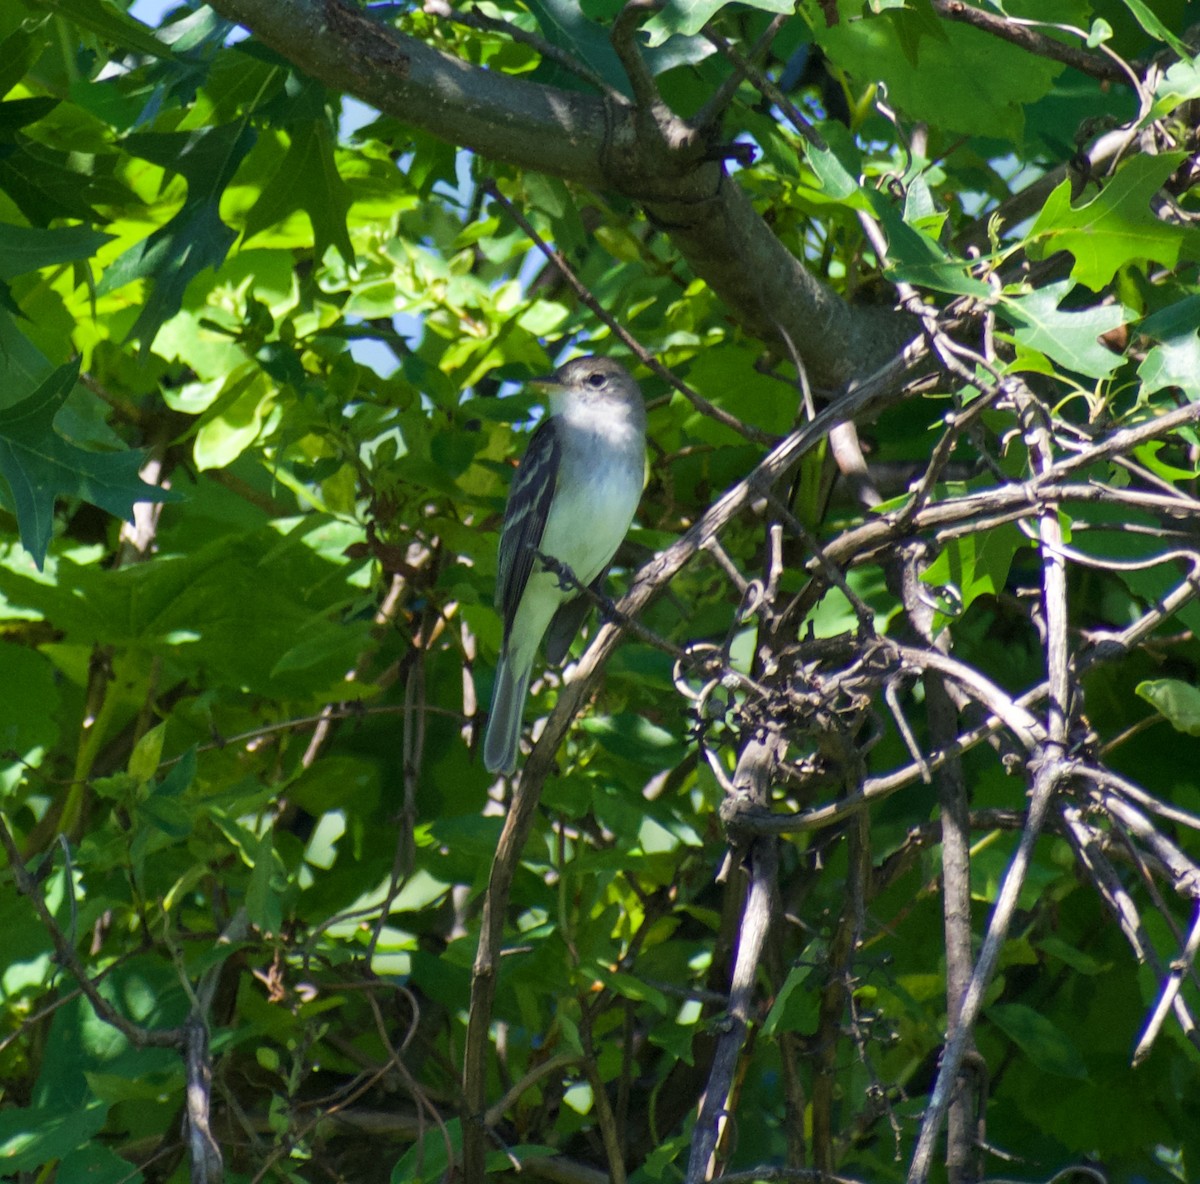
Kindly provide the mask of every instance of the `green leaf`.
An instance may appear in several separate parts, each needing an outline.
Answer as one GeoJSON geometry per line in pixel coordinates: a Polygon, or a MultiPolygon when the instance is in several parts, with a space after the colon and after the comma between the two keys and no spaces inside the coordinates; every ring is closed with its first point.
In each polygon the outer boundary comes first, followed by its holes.
{"type": "Polygon", "coordinates": [[[313,230],[315,259],[320,262],[329,246],[335,246],[348,267],[354,267],[356,256],[345,224],[350,203],[349,190],[338,171],[328,121],[316,119],[289,128],[290,144],[278,168],[246,216],[244,234],[247,241],[263,230],[282,221],[295,210],[302,209],[308,217],[313,230]]]}
{"type": "Polygon", "coordinates": [[[1068,1036],[1048,1018],[1033,1008],[1019,1003],[997,1003],[988,1008],[986,1013],[990,1021],[1012,1039],[1038,1070],[1057,1077],[1084,1080],[1088,1075],[1080,1053],[1068,1036]]]}
{"type": "Polygon", "coordinates": [[[246,896],[247,915],[252,924],[263,934],[277,934],[282,924],[282,906],[279,894],[273,884],[276,873],[280,868],[279,858],[275,851],[272,834],[268,831],[259,837],[253,855],[253,868],[246,896]]]}
{"type": "Polygon", "coordinates": [[[1138,327],[1140,332],[1159,341],[1166,341],[1176,337],[1188,335],[1196,331],[1197,326],[1200,322],[1200,295],[1189,295],[1166,306],[1145,319],[1138,327]]]}
{"type": "Polygon", "coordinates": [[[436,1184],[451,1167],[447,1154],[449,1142],[449,1151],[457,1157],[462,1145],[461,1119],[456,1118],[445,1124],[444,1128],[431,1128],[407,1150],[394,1166],[390,1178],[390,1184],[436,1184]]]}
{"type": "MultiPolygon", "coordinates": [[[[632,89],[627,75],[611,43],[610,30],[587,17],[584,7],[575,0],[530,0],[528,5],[548,41],[578,57],[617,91],[632,98],[632,89]]],[[[651,73],[657,75],[676,66],[700,62],[717,51],[705,38],[665,33],[659,38],[652,27],[658,17],[646,22],[643,31],[651,36],[641,54],[651,73]]]]}
{"type": "Polygon", "coordinates": [[[187,183],[187,198],[182,208],[164,225],[125,252],[108,267],[97,291],[102,295],[116,290],[138,278],[153,280],[152,298],[146,299],[128,338],[141,340],[144,357],[160,326],[179,311],[188,283],[205,268],[218,268],[238,235],[219,218],[219,199],[257,138],[254,129],[245,121],[187,133],[142,133],[128,137],[123,144],[132,153],[182,175],[187,183]]]}
{"type": "Polygon", "coordinates": [[[154,778],[160,761],[167,726],[164,721],[148,731],[137,741],[128,763],[128,773],[140,784],[146,784],[154,778]]]}
{"type": "Polygon", "coordinates": [[[824,192],[832,199],[839,201],[858,195],[863,165],[861,152],[853,137],[844,126],[832,120],[820,129],[827,146],[823,151],[809,146],[806,155],[806,159],[821,183],[824,192]]]}
{"type": "Polygon", "coordinates": [[[53,751],[59,732],[59,706],[63,690],[60,686],[61,676],[50,661],[41,651],[17,645],[0,644],[0,687],[19,688],[21,693],[9,696],[0,715],[0,796],[17,785],[42,763],[48,751],[53,751]]]}
{"type": "Polygon", "coordinates": [[[113,4],[100,0],[45,0],[45,6],[77,25],[116,45],[155,57],[170,57],[171,50],[155,37],[146,27],[113,4]]]}
{"type": "Polygon", "coordinates": [[[1187,45],[1168,28],[1144,0],[1123,0],[1126,7],[1144,31],[1152,37],[1167,44],[1180,58],[1187,58],[1191,56],[1187,45]]]}
{"type": "Polygon", "coordinates": [[[1058,937],[1049,935],[1036,942],[1036,949],[1059,960],[1072,969],[1088,976],[1093,976],[1108,972],[1113,966],[1108,962],[1102,962],[1058,937]]]}
{"type": "Polygon", "coordinates": [[[815,38],[832,62],[852,78],[862,83],[884,81],[889,101],[913,118],[954,133],[1020,138],[1024,127],[1024,106],[1045,97],[1064,67],[1001,41],[985,31],[960,24],[943,23],[944,40],[926,36],[920,40],[920,67],[914,71],[888,13],[816,27],[815,38]]]}
{"type": "Polygon", "coordinates": [[[1173,63],[1160,80],[1156,89],[1154,106],[1142,121],[1142,126],[1146,126],[1168,115],[1184,102],[1200,97],[1200,59],[1186,57],[1173,63]]]}
{"type": "Polygon", "coordinates": [[[1182,467],[1168,459],[1174,450],[1166,441],[1149,441],[1133,450],[1133,454],[1137,461],[1158,476],[1169,482],[1193,481],[1200,474],[1200,470],[1193,465],[1182,467]]]}
{"type": "Polygon", "coordinates": [[[871,188],[867,193],[871,206],[886,232],[888,257],[885,263],[885,275],[890,279],[950,293],[983,297],[990,295],[989,285],[969,273],[979,261],[955,258],[925,232],[905,221],[887,194],[871,188]]]}
{"type": "Polygon", "coordinates": [[[818,964],[823,945],[814,942],[806,949],[800,962],[791,968],[770,1009],[763,1025],[763,1034],[769,1036],[782,1032],[811,1032],[815,1028],[819,1003],[818,995],[808,983],[818,964]]]}
{"type": "Polygon", "coordinates": [[[0,222],[0,278],[8,279],[52,265],[89,258],[105,243],[114,237],[82,226],[50,229],[33,228],[0,222]]]}
{"type": "Polygon", "coordinates": [[[943,23],[936,15],[929,0],[909,0],[903,7],[888,7],[884,15],[892,23],[897,42],[910,65],[915,69],[920,65],[920,49],[922,39],[928,37],[940,42],[949,42],[943,23]]]}
{"type": "Polygon", "coordinates": [[[1101,335],[1116,328],[1130,319],[1129,312],[1120,305],[1094,306],[1076,311],[1060,309],[1060,305],[1073,287],[1071,281],[1065,280],[1047,286],[1023,297],[1004,297],[997,309],[1004,317],[1017,326],[1014,335],[1019,343],[1044,354],[1072,371],[1095,378],[1106,377],[1122,363],[1122,357],[1103,346],[1099,340],[1101,335]]]}
{"type": "Polygon", "coordinates": [[[301,631],[302,639],[279,658],[271,670],[272,679],[293,672],[311,670],[315,667],[326,666],[337,660],[347,663],[369,641],[370,623],[363,621],[348,625],[321,617],[312,621],[301,631]]]}
{"type": "Polygon", "coordinates": [[[682,757],[683,749],[677,736],[640,715],[622,714],[608,717],[590,717],[581,721],[581,727],[596,738],[605,749],[628,760],[650,767],[668,767],[682,757]]]}
{"type": "Polygon", "coordinates": [[[1194,736],[1200,736],[1200,689],[1180,679],[1143,680],[1135,687],[1135,693],[1156,708],[1172,725],[1177,731],[1194,736]]]}
{"type": "Polygon", "coordinates": [[[155,791],[155,795],[170,798],[177,797],[190,787],[197,774],[197,763],[196,746],[192,745],[175,763],[155,791]]]}
{"type": "Polygon", "coordinates": [[[30,1171],[62,1158],[83,1145],[104,1126],[108,1106],[95,1099],[90,1099],[82,1106],[68,1107],[58,1106],[26,1108],[11,1107],[0,1113],[0,1162],[3,1166],[5,1176],[11,1178],[17,1173],[30,1171]]]}
{"type": "Polygon", "coordinates": [[[1132,261],[1150,260],[1172,269],[1187,246],[1187,257],[1194,257],[1200,247],[1200,236],[1192,229],[1163,222],[1152,212],[1151,200],[1184,158],[1184,153],[1169,153],[1157,156],[1138,155],[1123,165],[1097,196],[1077,208],[1070,203],[1071,181],[1065,179],[1050,195],[1029,234],[1031,258],[1041,259],[1058,250],[1066,250],[1076,258],[1071,278],[1097,292],[1110,283],[1117,270],[1132,261]]]}
{"type": "MultiPolygon", "coordinates": [[[[668,0],[662,10],[644,25],[644,29],[649,35],[649,45],[658,46],[669,37],[677,34],[690,35],[699,33],[712,17],[730,4],[733,0],[668,0]]],[[[738,0],[739,5],[772,13],[791,14],[795,8],[794,0],[738,0]]]]}
{"type": "Polygon", "coordinates": [[[137,805],[136,814],[142,819],[172,839],[182,839],[191,834],[193,827],[193,819],[190,811],[184,806],[168,797],[153,795],[137,805]]]}
{"type": "MultiPolygon", "coordinates": [[[[96,1141],[91,1141],[63,1158],[55,1175],[55,1184],[139,1184],[144,1178],[143,1173],[129,1161],[117,1155],[105,1145],[96,1141]]],[[[162,1083],[158,1082],[152,1090],[147,1082],[147,1095],[152,1100],[161,1095],[163,1090],[162,1083]]]]}
{"type": "Polygon", "coordinates": [[[626,999],[641,1003],[647,1003],[661,1015],[668,1015],[671,1009],[670,1001],[661,991],[649,984],[643,982],[635,976],[626,972],[610,970],[601,964],[593,964],[588,969],[588,973],[601,982],[616,994],[626,999]]]}
{"type": "Polygon", "coordinates": [[[124,186],[110,177],[101,182],[97,175],[97,157],[61,151],[36,141],[21,129],[46,117],[58,107],[56,100],[37,97],[0,102],[0,190],[12,200],[26,220],[35,226],[44,227],[57,217],[93,222],[101,220],[101,214],[90,204],[94,201],[123,201],[130,196],[124,186]]]}
{"type": "Polygon", "coordinates": [[[206,411],[197,430],[193,446],[193,457],[199,470],[224,468],[235,460],[258,439],[265,421],[277,403],[277,392],[266,374],[258,367],[246,367],[231,375],[219,398],[206,411]]]}
{"type": "Polygon", "coordinates": [[[138,474],[143,457],[135,452],[101,453],[84,451],[55,432],[53,422],[79,377],[78,359],[58,368],[33,394],[15,406],[0,411],[0,471],[12,491],[22,543],[41,568],[51,537],[55,497],[75,496],[89,502],[118,517],[131,521],[135,502],[179,500],[180,495],[145,483],[138,474]]]}
{"type": "Polygon", "coordinates": [[[1004,589],[1013,559],[1017,552],[1029,542],[1015,525],[1005,524],[977,534],[970,534],[950,540],[922,575],[923,582],[935,587],[951,586],[957,590],[962,612],[982,595],[996,595],[1004,589]]]}
{"type": "Polygon", "coordinates": [[[1185,336],[1174,337],[1153,347],[1139,366],[1137,373],[1143,384],[1143,393],[1147,395],[1168,387],[1178,387],[1192,400],[1200,399],[1200,334],[1194,331],[1185,336]]]}

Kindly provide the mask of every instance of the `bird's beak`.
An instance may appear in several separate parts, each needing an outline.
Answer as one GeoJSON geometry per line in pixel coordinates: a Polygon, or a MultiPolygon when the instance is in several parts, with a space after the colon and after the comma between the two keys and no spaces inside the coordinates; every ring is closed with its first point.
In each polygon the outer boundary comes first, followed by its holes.
{"type": "Polygon", "coordinates": [[[562,383],[552,374],[550,375],[538,376],[527,381],[527,385],[540,390],[551,390],[562,389],[562,383]]]}

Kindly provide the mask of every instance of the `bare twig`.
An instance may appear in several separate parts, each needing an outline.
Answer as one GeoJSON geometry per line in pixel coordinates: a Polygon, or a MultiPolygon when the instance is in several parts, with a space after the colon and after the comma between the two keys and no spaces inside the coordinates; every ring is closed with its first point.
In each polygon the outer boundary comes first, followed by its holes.
{"type": "MultiPolygon", "coordinates": [[[[987,934],[961,1003],[958,1028],[948,1039],[908,1174],[908,1184],[922,1184],[929,1177],[934,1145],[947,1111],[986,991],[996,968],[1039,835],[1055,791],[1073,771],[1066,750],[1071,701],[1065,564],[1057,547],[1062,540],[1057,506],[1049,505],[1041,518],[1042,537],[1051,545],[1043,549],[1043,607],[1046,619],[1047,686],[1047,721],[1038,746],[1028,818],[1017,850],[1005,875],[989,923],[987,934]]],[[[1035,469],[1042,477],[1054,467],[1050,433],[1040,419],[1040,410],[1032,396],[1020,388],[1014,392],[1024,419],[1035,469]]]]}
{"type": "Polygon", "coordinates": [[[638,24],[647,15],[663,7],[663,0],[627,0],[613,23],[610,39],[630,83],[637,106],[648,111],[662,104],[653,78],[636,45],[635,37],[638,24]]]}
{"type": "Polygon", "coordinates": [[[184,1048],[187,1040],[187,1028],[149,1029],[133,1023],[120,1014],[100,993],[71,944],[55,920],[35,879],[26,869],[5,817],[0,813],[0,844],[4,848],[18,892],[29,899],[42,925],[54,945],[57,960],[77,982],[100,1020],[117,1030],[136,1047],[184,1048]]]}
{"type": "Polygon", "coordinates": [[[529,237],[550,263],[559,271],[583,304],[652,372],[684,396],[698,411],[747,439],[764,444],[776,444],[776,436],[744,423],[710,402],[676,376],[670,369],[662,365],[602,304],[578,277],[562,253],[549,245],[492,180],[484,184],[486,193],[504,207],[510,217],[529,237]]]}
{"type": "Polygon", "coordinates": [[[749,60],[744,56],[728,41],[710,28],[704,31],[705,37],[732,63],[739,74],[745,77],[774,105],[780,110],[800,135],[814,148],[820,151],[828,151],[825,141],[794,103],[749,60]]]}
{"type": "MultiPolygon", "coordinates": [[[[769,928],[776,888],[778,857],[774,838],[755,839],[748,853],[750,881],[746,897],[732,979],[727,1016],[720,1037],[694,1131],[686,1178],[687,1184],[700,1184],[710,1176],[712,1162],[723,1127],[728,1097],[751,1017],[754,981],[769,928]]],[[[742,751],[734,777],[734,791],[739,799],[727,799],[722,808],[742,799],[750,810],[764,808],[782,742],[776,731],[750,737],[742,751]]]]}
{"type": "Polygon", "coordinates": [[[1188,975],[1200,949],[1200,906],[1195,910],[1195,918],[1186,942],[1178,958],[1171,964],[1171,972],[1163,984],[1158,999],[1132,1057],[1132,1063],[1135,1068],[1148,1059],[1168,1011],[1174,1006],[1184,978],[1188,975]]]}
{"type": "Polygon", "coordinates": [[[1102,81],[1129,82],[1127,71],[1107,57],[1078,48],[1042,34],[1020,21],[987,12],[961,0],[932,0],[935,11],[944,18],[969,24],[1041,57],[1061,62],[1102,81]]]}

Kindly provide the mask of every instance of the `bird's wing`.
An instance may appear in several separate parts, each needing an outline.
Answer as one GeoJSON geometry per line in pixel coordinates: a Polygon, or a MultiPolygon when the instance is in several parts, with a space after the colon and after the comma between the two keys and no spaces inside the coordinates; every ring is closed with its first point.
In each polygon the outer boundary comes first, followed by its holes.
{"type": "Polygon", "coordinates": [[[552,418],[547,417],[535,430],[515,475],[507,503],[499,549],[495,604],[503,619],[506,636],[511,626],[533,567],[535,550],[540,547],[551,505],[558,481],[561,461],[561,446],[552,418]]]}

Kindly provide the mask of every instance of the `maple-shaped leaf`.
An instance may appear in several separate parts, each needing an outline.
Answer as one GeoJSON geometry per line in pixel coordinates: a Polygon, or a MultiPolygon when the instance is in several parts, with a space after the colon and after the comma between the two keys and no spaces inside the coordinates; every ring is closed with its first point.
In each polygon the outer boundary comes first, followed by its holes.
{"type": "Polygon", "coordinates": [[[345,223],[350,204],[349,190],[338,171],[333,149],[333,141],[328,124],[324,119],[314,119],[289,128],[290,144],[278,169],[246,216],[244,233],[247,241],[262,230],[280,222],[295,210],[303,209],[312,225],[315,259],[320,262],[330,244],[335,246],[348,267],[354,267],[355,256],[345,223]]]}
{"type": "Polygon", "coordinates": [[[59,434],[52,424],[78,379],[79,359],[57,368],[27,399],[0,411],[0,472],[11,490],[21,541],[41,569],[52,534],[54,500],[59,496],[77,497],[129,521],[135,502],[179,500],[179,494],[147,484],[138,476],[144,455],[131,451],[106,453],[85,451],[59,434]]]}
{"type": "Polygon", "coordinates": [[[997,310],[1015,328],[1013,337],[1027,348],[1038,351],[1072,371],[1095,378],[1104,378],[1121,364],[1123,357],[1104,346],[1100,340],[1103,335],[1132,319],[1132,314],[1121,305],[1094,306],[1078,310],[1062,309],[1060,305],[1073,287],[1071,280],[1063,280],[1022,297],[1004,297],[997,310]]]}
{"type": "Polygon", "coordinates": [[[1138,377],[1142,380],[1143,393],[1147,395],[1168,387],[1176,387],[1182,390],[1190,400],[1200,399],[1200,336],[1195,331],[1169,338],[1154,346],[1148,353],[1138,369],[1138,377]]]}
{"type": "Polygon", "coordinates": [[[1030,232],[1030,258],[1041,259],[1058,250],[1067,250],[1076,258],[1071,278],[1096,292],[1106,286],[1121,267],[1134,260],[1149,260],[1173,269],[1180,257],[1197,258],[1200,236],[1195,230],[1159,219],[1150,202],[1184,158],[1185,153],[1166,153],[1156,156],[1138,156],[1125,163],[1095,197],[1077,207],[1070,202],[1071,181],[1065,180],[1051,193],[1030,232]]]}
{"type": "Polygon", "coordinates": [[[195,132],[143,133],[127,137],[122,145],[135,155],[183,175],[187,183],[187,200],[169,222],[126,251],[107,268],[97,290],[101,295],[116,290],[135,279],[152,278],[154,287],[128,336],[140,340],[144,355],[161,325],[179,311],[188,282],[206,267],[218,268],[237,234],[219,218],[220,197],[257,138],[254,129],[245,121],[195,132]]]}

